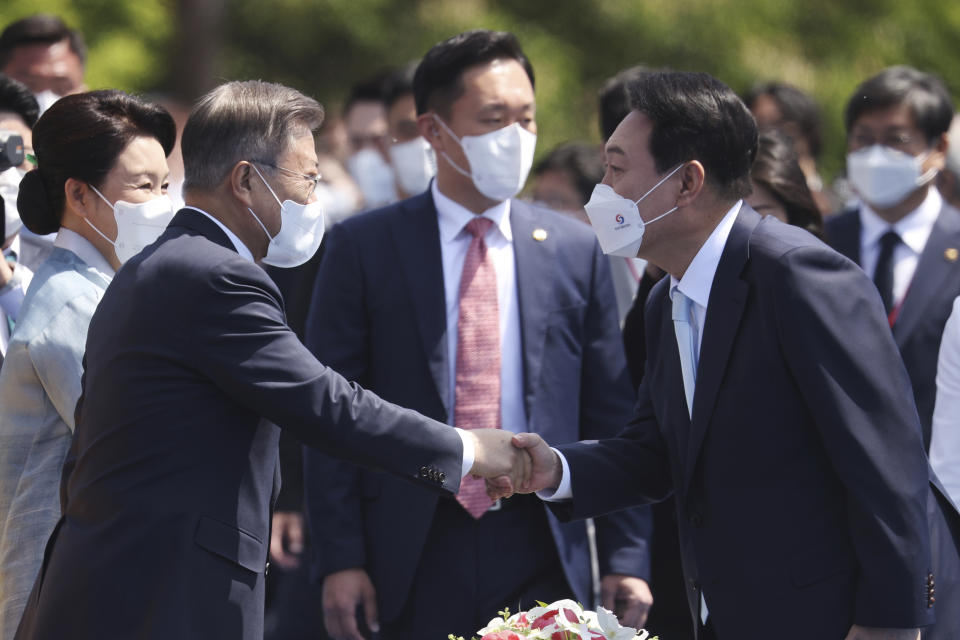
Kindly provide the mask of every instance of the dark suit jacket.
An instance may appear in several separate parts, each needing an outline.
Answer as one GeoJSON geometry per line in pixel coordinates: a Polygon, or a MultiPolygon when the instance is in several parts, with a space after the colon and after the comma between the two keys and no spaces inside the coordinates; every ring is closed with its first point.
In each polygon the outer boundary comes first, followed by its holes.
{"type": "MultiPolygon", "coordinates": [[[[430,191],[392,206],[349,219],[331,230],[317,280],[307,332],[307,345],[335,370],[395,402],[400,402],[440,421],[450,420],[445,300],[437,214],[430,191]]],[[[608,265],[588,227],[547,210],[514,200],[511,209],[521,330],[526,424],[507,427],[541,433],[549,442],[566,442],[615,434],[629,420],[634,397],[628,381],[608,265]],[[532,235],[536,228],[546,230],[546,238],[538,242],[532,235]]],[[[413,491],[394,479],[345,464],[333,465],[307,450],[305,467],[308,517],[320,556],[317,571],[321,576],[347,568],[366,567],[379,591],[381,618],[389,620],[400,611],[412,583],[437,503],[437,497],[413,491]]],[[[648,576],[649,513],[633,510],[597,522],[601,572],[648,576]]],[[[583,523],[562,524],[549,515],[552,533],[569,582],[581,602],[592,602],[587,532],[583,523]]]]}
{"type": "Polygon", "coordinates": [[[750,639],[842,638],[854,622],[871,627],[918,627],[933,621],[928,575],[942,573],[935,584],[937,613],[951,629],[935,638],[954,638],[960,616],[950,581],[957,579],[956,543],[947,529],[932,560],[928,517],[939,534],[958,516],[941,493],[932,491],[909,381],[887,327],[878,294],[858,267],[803,231],[743,208],[733,226],[712,285],[704,328],[692,417],[688,413],[666,279],[654,288],[647,311],[648,365],[633,424],[614,440],[560,447],[571,467],[573,500],[556,507],[567,516],[586,517],[675,493],[689,606],[696,619],[702,588],[717,636],[750,639]]]}
{"type": "Polygon", "coordinates": [[[211,221],[193,210],[179,212],[158,242],[127,263],[114,278],[90,324],[75,438],[64,470],[61,492],[63,516],[48,544],[45,561],[17,636],[22,639],[97,638],[263,638],[263,576],[268,553],[271,498],[277,486],[277,428],[262,422],[261,417],[296,433],[302,441],[336,455],[392,472],[437,493],[458,490],[463,445],[448,427],[387,403],[349,383],[316,361],[286,325],[280,294],[262,269],[236,254],[225,234],[211,221]]]}
{"type": "MultiPolygon", "coordinates": [[[[940,344],[945,323],[951,312],[953,300],[960,294],[960,261],[957,253],[960,248],[960,211],[944,203],[935,225],[920,257],[915,273],[892,328],[894,337],[911,380],[922,429],[925,448],[929,448],[936,389],[935,379],[940,344]]],[[[850,209],[826,219],[824,232],[827,241],[834,249],[860,264],[861,227],[858,209],[850,209]]]]}

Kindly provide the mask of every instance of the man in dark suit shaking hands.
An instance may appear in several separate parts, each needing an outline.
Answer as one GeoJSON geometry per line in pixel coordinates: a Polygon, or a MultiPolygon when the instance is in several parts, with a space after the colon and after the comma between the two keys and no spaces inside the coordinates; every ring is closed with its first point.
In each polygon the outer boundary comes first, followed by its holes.
{"type": "Polygon", "coordinates": [[[234,82],[219,87],[198,101],[183,133],[186,203],[156,243],[128,261],[115,277],[90,324],[76,431],[62,477],[62,517],[52,536],[16,638],[263,638],[264,587],[271,507],[278,488],[278,429],[261,418],[292,431],[310,446],[399,475],[414,484],[442,494],[456,492],[465,473],[522,475],[523,459],[508,455],[509,437],[492,429],[468,434],[391,404],[351,384],[316,360],[287,326],[280,293],[255,260],[283,268],[302,263],[316,251],[323,222],[313,192],[318,176],[312,133],[324,115],[320,104],[287,87],[261,82],[234,82]]]}
{"type": "Polygon", "coordinates": [[[940,491],[926,461],[909,381],[887,326],[878,294],[858,267],[804,231],[760,216],[743,203],[757,143],[756,127],[747,109],[728,87],[706,74],[653,72],[630,87],[632,111],[606,144],[607,174],[586,208],[605,250],[629,245],[670,274],[652,291],[646,312],[648,361],[634,420],[616,439],[548,448],[534,435],[516,436],[535,453],[534,487],[546,487],[563,515],[580,518],[675,494],[688,599],[698,638],[800,640],[812,636],[842,640],[905,639],[958,637],[957,585],[956,512],[940,491]]]}
{"type": "Polygon", "coordinates": [[[953,109],[949,93],[939,78],[912,68],[902,66],[889,68],[862,83],[851,96],[845,114],[848,147],[847,175],[860,200],[859,204],[825,221],[825,238],[836,250],[860,264],[881,294],[888,320],[911,381],[923,431],[925,447],[929,447],[936,389],[936,370],[941,337],[954,300],[960,293],[960,212],[945,201],[935,185],[938,172],[944,169],[953,109]]]}

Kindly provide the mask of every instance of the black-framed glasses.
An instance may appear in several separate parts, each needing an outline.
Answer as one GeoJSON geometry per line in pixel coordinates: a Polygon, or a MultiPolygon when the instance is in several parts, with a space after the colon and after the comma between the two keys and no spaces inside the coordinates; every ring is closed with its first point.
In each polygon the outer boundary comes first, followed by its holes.
{"type": "Polygon", "coordinates": [[[314,176],[313,175],[305,174],[267,162],[257,160],[253,160],[258,164],[275,169],[306,180],[310,182],[311,186],[308,193],[308,197],[313,194],[317,186],[322,180],[322,175],[318,173],[314,176]]]}

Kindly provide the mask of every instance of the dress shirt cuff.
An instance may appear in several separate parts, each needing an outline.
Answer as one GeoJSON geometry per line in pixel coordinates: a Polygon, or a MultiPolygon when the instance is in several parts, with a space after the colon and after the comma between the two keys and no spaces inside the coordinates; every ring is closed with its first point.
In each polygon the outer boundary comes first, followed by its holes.
{"type": "Polygon", "coordinates": [[[13,268],[13,274],[11,280],[4,286],[0,290],[0,307],[7,316],[16,320],[18,316],[21,305],[25,296],[26,287],[23,281],[23,267],[18,266],[13,268]]]}
{"type": "Polygon", "coordinates": [[[474,440],[464,429],[455,428],[462,441],[463,445],[463,456],[462,463],[461,478],[465,477],[470,471],[475,461],[475,453],[474,440]]]}
{"type": "Polygon", "coordinates": [[[545,501],[556,502],[572,499],[572,491],[571,476],[568,462],[563,454],[552,446],[551,448],[557,455],[561,461],[562,473],[561,481],[556,490],[552,492],[545,490],[537,492],[537,496],[545,501]]]}

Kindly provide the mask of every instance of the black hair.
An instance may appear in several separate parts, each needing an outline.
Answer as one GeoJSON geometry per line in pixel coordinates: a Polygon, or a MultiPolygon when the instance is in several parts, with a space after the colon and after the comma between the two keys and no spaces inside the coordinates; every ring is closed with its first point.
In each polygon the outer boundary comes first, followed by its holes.
{"type": "Polygon", "coordinates": [[[738,96],[725,84],[706,73],[676,72],[649,72],[635,79],[628,86],[631,108],[646,115],[653,122],[648,147],[658,172],[663,173],[684,162],[697,160],[704,166],[707,182],[715,188],[719,196],[730,200],[742,198],[751,192],[749,173],[756,155],[758,134],[755,120],[738,96]]]}
{"type": "Polygon", "coordinates": [[[938,77],[907,66],[895,66],[886,69],[862,83],[855,91],[848,103],[845,112],[845,123],[848,134],[859,117],[868,112],[905,104],[909,109],[916,125],[925,135],[929,144],[949,130],[953,115],[953,108],[951,98],[942,80],[938,77]]]}
{"type": "Polygon", "coordinates": [[[35,125],[39,116],[39,106],[34,96],[24,84],[0,72],[0,111],[8,111],[16,114],[22,118],[29,129],[35,125]]]}
{"type": "Polygon", "coordinates": [[[161,106],[142,101],[119,90],[101,90],[65,96],[54,103],[39,119],[33,129],[33,145],[38,167],[28,173],[21,182],[18,199],[18,209],[25,227],[37,234],[52,233],[60,227],[65,204],[64,186],[69,177],[80,180],[99,188],[119,156],[134,138],[140,136],[156,138],[167,156],[172,151],[176,138],[176,127],[170,114],[161,106]]]}
{"type": "Polygon", "coordinates": [[[417,67],[413,81],[415,102],[418,116],[433,109],[442,116],[448,116],[451,106],[463,93],[462,75],[467,69],[501,59],[513,59],[520,63],[533,86],[535,82],[533,68],[521,48],[516,36],[509,32],[484,30],[472,30],[457,35],[435,45],[429,50],[417,67]]]}
{"type": "Polygon", "coordinates": [[[629,113],[631,109],[627,88],[630,82],[637,79],[642,75],[651,71],[649,68],[639,65],[621,71],[611,78],[605,81],[599,92],[599,124],[602,138],[604,141],[608,140],[616,128],[629,113]]]}
{"type": "Polygon", "coordinates": [[[354,105],[359,102],[384,102],[384,92],[387,80],[395,71],[391,69],[380,72],[353,85],[351,88],[342,110],[343,115],[346,116],[354,105]]]}
{"type": "Polygon", "coordinates": [[[583,203],[588,201],[596,184],[602,181],[604,172],[603,157],[602,150],[595,145],[573,142],[560,145],[547,154],[533,169],[534,176],[539,176],[546,171],[557,171],[566,172],[573,178],[575,187],[582,197],[583,203]]]}
{"type": "Polygon", "coordinates": [[[13,51],[19,47],[36,44],[46,44],[51,45],[67,39],[70,50],[77,55],[82,65],[86,60],[86,47],[82,36],[77,30],[69,28],[58,16],[47,14],[35,14],[9,24],[0,35],[0,69],[4,68],[11,59],[13,51]]]}
{"type": "Polygon", "coordinates": [[[392,72],[385,80],[383,88],[382,99],[388,110],[396,101],[405,96],[413,94],[413,80],[419,61],[414,61],[392,72]]]}
{"type": "Polygon", "coordinates": [[[798,88],[782,82],[768,82],[755,85],[743,99],[752,112],[755,101],[761,96],[767,96],[774,100],[783,118],[777,127],[790,123],[795,124],[799,133],[807,142],[811,155],[815,158],[819,157],[822,147],[822,129],[820,108],[812,97],[798,88]]]}
{"type": "Polygon", "coordinates": [[[788,223],[803,228],[820,237],[822,233],[822,217],[816,205],[802,170],[798,163],[797,156],[790,139],[780,131],[771,129],[759,134],[757,155],[751,171],[751,177],[755,185],[764,187],[783,207],[786,212],[788,223]]]}

